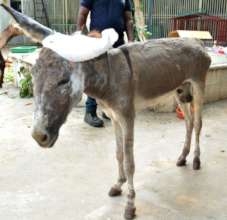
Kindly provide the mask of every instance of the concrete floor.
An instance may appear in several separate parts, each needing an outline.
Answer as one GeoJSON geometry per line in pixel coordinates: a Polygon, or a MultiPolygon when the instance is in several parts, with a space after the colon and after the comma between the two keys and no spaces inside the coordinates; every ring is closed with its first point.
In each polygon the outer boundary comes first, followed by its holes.
{"type": "MultiPolygon", "coordinates": [[[[121,220],[126,198],[126,190],[120,198],[108,198],[107,193],[111,185],[116,181],[117,169],[115,158],[115,144],[111,125],[108,121],[105,128],[101,129],[90,128],[83,121],[84,108],[81,106],[73,110],[67,122],[61,130],[60,138],[54,148],[47,150],[38,147],[31,137],[30,132],[32,113],[32,99],[20,99],[12,91],[7,95],[2,94],[5,90],[0,90],[1,115],[0,120],[0,220],[121,220]]],[[[135,184],[137,195],[137,220],[227,220],[227,214],[227,110],[227,100],[204,106],[204,127],[201,137],[202,171],[193,171],[191,156],[187,166],[183,168],[176,168],[175,162],[182,148],[185,133],[184,122],[176,118],[174,114],[159,114],[146,111],[138,115],[136,123],[135,151],[136,165],[135,184]]]]}

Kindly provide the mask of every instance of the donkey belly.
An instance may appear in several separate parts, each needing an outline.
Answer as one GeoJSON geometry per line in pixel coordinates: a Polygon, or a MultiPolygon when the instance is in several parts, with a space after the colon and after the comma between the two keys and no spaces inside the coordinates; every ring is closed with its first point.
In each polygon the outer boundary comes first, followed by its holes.
{"type": "MultiPolygon", "coordinates": [[[[175,93],[175,89],[170,91],[169,91],[159,96],[155,97],[145,98],[139,95],[136,95],[134,101],[134,103],[136,111],[139,111],[147,108],[156,109],[161,107],[162,108],[168,106],[173,106],[174,102],[175,104],[175,99],[174,97],[175,93]]],[[[167,107],[168,109],[170,108],[168,107],[167,107]]]]}

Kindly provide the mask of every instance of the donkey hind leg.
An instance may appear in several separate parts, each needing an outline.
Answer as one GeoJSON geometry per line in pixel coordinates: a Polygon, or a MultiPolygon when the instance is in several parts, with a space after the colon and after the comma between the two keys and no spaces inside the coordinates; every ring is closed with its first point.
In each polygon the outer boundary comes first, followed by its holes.
{"type": "Polygon", "coordinates": [[[113,197],[121,195],[122,191],[121,189],[122,185],[126,182],[126,178],[125,174],[123,160],[124,162],[123,147],[123,136],[122,129],[118,122],[114,120],[112,120],[113,122],[115,132],[116,140],[116,156],[118,163],[118,168],[119,176],[116,184],[111,188],[109,192],[109,196],[113,197]]]}
{"type": "Polygon", "coordinates": [[[200,134],[202,127],[202,111],[204,95],[204,87],[205,87],[204,83],[199,83],[201,84],[197,84],[193,85],[193,94],[194,100],[193,98],[194,112],[194,117],[193,124],[195,132],[195,146],[193,164],[193,169],[196,170],[200,169],[200,134]]]}
{"type": "Polygon", "coordinates": [[[191,143],[192,134],[193,128],[193,116],[191,110],[191,103],[182,103],[177,97],[177,101],[181,108],[181,109],[184,113],[185,117],[186,133],[184,145],[182,152],[177,161],[177,166],[185,166],[186,164],[186,158],[188,155],[190,151],[191,143]]]}

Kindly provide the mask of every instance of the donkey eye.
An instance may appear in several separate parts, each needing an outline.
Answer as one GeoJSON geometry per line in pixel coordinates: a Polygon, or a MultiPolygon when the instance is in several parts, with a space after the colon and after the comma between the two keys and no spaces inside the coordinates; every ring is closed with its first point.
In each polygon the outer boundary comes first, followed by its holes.
{"type": "Polygon", "coordinates": [[[59,81],[57,85],[59,86],[64,85],[68,83],[69,83],[70,80],[68,79],[64,79],[60,81],[59,81]]]}

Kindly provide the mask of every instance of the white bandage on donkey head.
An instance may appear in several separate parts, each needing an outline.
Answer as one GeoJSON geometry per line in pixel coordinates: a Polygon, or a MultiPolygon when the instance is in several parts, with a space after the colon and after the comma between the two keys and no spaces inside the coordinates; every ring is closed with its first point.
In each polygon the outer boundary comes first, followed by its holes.
{"type": "Polygon", "coordinates": [[[72,35],[67,35],[59,33],[55,33],[45,38],[42,42],[43,46],[52,50],[64,58],[72,62],[81,62],[89,60],[97,57],[111,49],[113,45],[117,40],[118,39],[118,35],[114,29],[107,29],[102,32],[102,38],[95,38],[86,36],[79,33],[78,34],[76,33],[72,35]]]}

